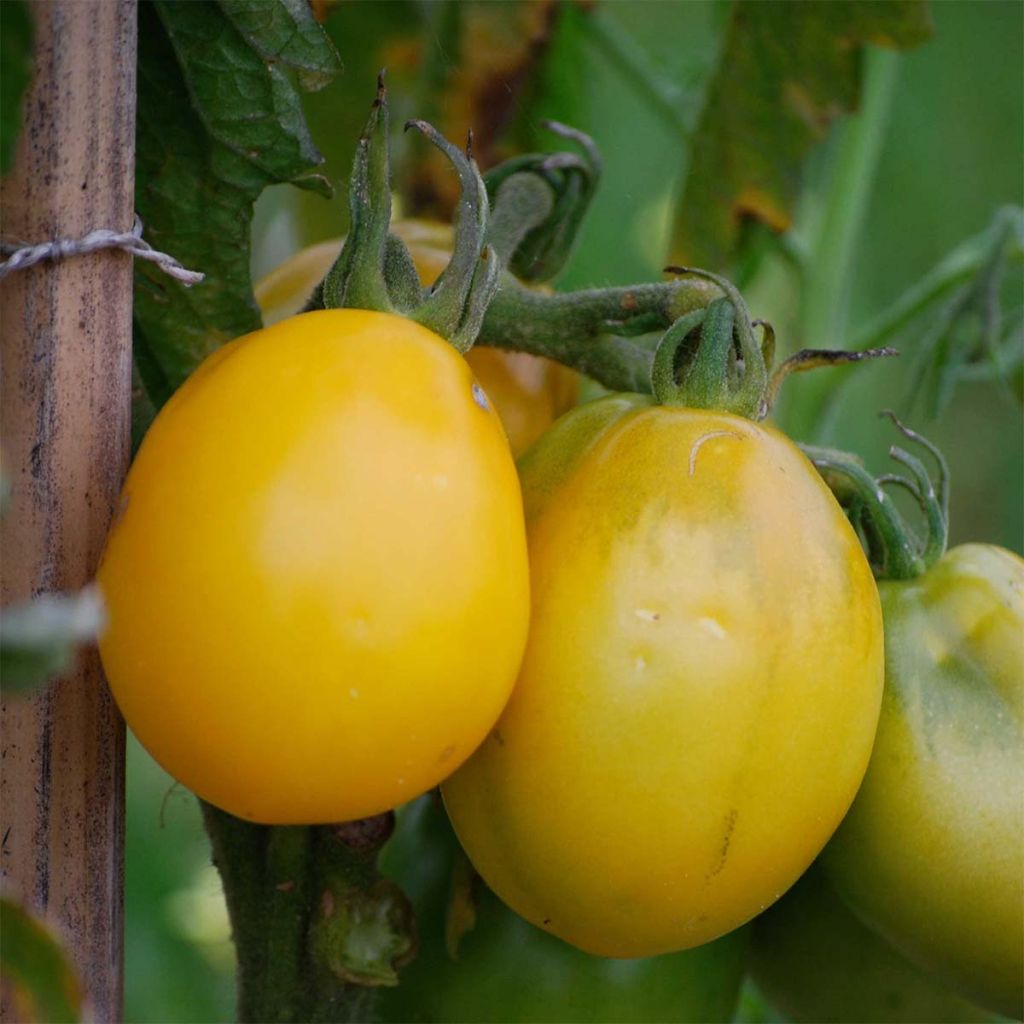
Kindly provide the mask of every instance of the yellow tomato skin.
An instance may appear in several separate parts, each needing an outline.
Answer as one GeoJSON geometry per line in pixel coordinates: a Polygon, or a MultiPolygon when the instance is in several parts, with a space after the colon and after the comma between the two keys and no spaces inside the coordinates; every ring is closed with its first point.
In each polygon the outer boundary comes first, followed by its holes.
{"type": "MultiPolygon", "coordinates": [[[[578,398],[579,380],[573,371],[555,362],[528,354],[482,347],[472,349],[465,358],[497,411],[504,426],[513,455],[517,457],[536,441],[557,417],[574,406],[578,398]]],[[[298,313],[339,254],[343,239],[334,239],[303,249],[257,282],[253,290],[267,325],[298,313]]],[[[433,283],[445,267],[450,257],[452,231],[449,226],[426,221],[407,220],[395,222],[390,229],[409,246],[422,283],[433,283]]]]}
{"type": "Polygon", "coordinates": [[[902,952],[954,989],[992,1010],[1017,1020],[1024,1015],[1024,559],[992,544],[966,544],[950,550],[920,578],[879,584],[886,629],[886,688],[873,755],[863,785],[850,811],[822,859],[838,891],[855,911],[902,952]]]}
{"type": "Polygon", "coordinates": [[[156,760],[199,796],[239,817],[263,823],[296,824],[353,819],[384,811],[434,786],[472,751],[491,728],[510,692],[523,651],[528,619],[528,567],[518,479],[498,420],[481,395],[464,360],[442,338],[404,318],[357,309],[306,313],[237,340],[208,358],[159,413],[131,469],[98,576],[110,617],[99,647],[110,684],[126,720],[156,760]]]}
{"type": "Polygon", "coordinates": [[[525,919],[592,954],[637,958],[697,946],[737,927],[776,900],[808,866],[844,816],[867,766],[882,694],[882,624],[877,590],[858,541],[835,501],[803,454],[774,429],[721,413],[654,406],[641,396],[613,396],[565,415],[520,462],[533,588],[531,632],[514,694],[488,739],[441,788],[453,825],[474,865],[494,891],[525,919]]]}

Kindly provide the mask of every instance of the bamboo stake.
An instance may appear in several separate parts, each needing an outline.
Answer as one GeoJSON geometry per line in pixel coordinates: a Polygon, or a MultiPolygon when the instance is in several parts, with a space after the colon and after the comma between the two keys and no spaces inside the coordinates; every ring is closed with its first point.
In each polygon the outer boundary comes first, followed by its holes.
{"type": "MultiPolygon", "coordinates": [[[[40,265],[11,275],[0,286],[0,344],[2,348],[0,427],[4,471],[12,487],[11,503],[0,525],[2,604],[17,603],[44,591],[77,589],[92,578],[129,458],[132,266],[127,253],[108,251],[40,265]]],[[[0,827],[4,887],[58,925],[85,985],[94,1019],[122,1020],[122,904],[124,800],[124,730],[91,650],[71,673],[35,699],[12,698],[0,712],[3,752],[0,780],[0,827]]],[[[129,231],[133,223],[136,0],[38,0],[32,6],[36,29],[35,76],[25,103],[25,120],[14,169],[0,187],[3,236],[32,241],[81,236],[95,227],[129,231]]],[[[10,1019],[11,1007],[0,1007],[0,1019],[10,1019]]]]}

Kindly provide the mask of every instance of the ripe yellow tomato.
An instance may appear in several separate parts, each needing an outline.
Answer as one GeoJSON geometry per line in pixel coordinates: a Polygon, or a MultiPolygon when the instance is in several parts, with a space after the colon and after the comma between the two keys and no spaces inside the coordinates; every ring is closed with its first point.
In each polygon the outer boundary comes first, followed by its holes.
{"type": "Polygon", "coordinates": [[[460,355],[437,335],[404,318],[357,309],[306,313],[234,341],[207,359],[162,410],[147,435],[126,481],[121,508],[98,575],[110,617],[100,648],[110,685],[127,721],[154,758],[197,795],[243,819],[284,824],[347,820],[381,812],[434,786],[469,754],[492,726],[510,692],[523,650],[528,617],[528,569],[519,485],[501,426],[460,355]]]}
{"type": "Polygon", "coordinates": [[[1024,1013],[1024,561],[1012,552],[991,545],[967,544],[950,550],[920,578],[880,583],[886,634],[886,688],[875,746],[864,783],[845,821],[824,853],[823,863],[844,900],[898,949],[949,986],[990,1009],[1018,1020],[1024,1013]]]}
{"type": "MultiPolygon", "coordinates": [[[[525,353],[508,352],[480,346],[471,350],[465,358],[497,411],[505,429],[513,455],[517,457],[536,441],[552,422],[577,402],[580,380],[573,371],[555,362],[525,353]]],[[[254,291],[266,324],[271,324],[298,312],[336,259],[343,240],[335,239],[303,249],[256,283],[254,291]]],[[[450,256],[452,234],[450,226],[427,221],[401,220],[392,224],[391,231],[408,244],[422,283],[433,283],[446,265],[450,256]]]]}
{"type": "Polygon", "coordinates": [[[615,396],[585,405],[562,418],[520,462],[529,542],[533,596],[530,638],[513,695],[488,739],[441,788],[454,827],[473,864],[495,892],[524,918],[588,952],[615,957],[649,956],[699,945],[736,928],[780,897],[812,861],[847,811],[868,763],[882,692],[882,623],[877,590],[856,536],[813,467],[791,442],[769,427],[723,413],[656,406],[642,396],[615,396]]]}

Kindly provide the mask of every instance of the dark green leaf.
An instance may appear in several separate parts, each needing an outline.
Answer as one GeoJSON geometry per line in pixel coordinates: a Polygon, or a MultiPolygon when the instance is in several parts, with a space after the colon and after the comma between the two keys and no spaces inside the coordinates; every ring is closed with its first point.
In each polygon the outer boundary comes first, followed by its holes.
{"type": "MultiPolygon", "coordinates": [[[[135,297],[137,365],[150,397],[157,404],[179,385],[203,358],[226,341],[261,326],[252,294],[249,269],[250,227],[253,204],[266,186],[284,181],[329,192],[326,182],[309,174],[321,160],[305,125],[299,96],[283,68],[263,56],[286,44],[271,8],[285,7],[285,0],[264,0],[264,25],[249,12],[243,33],[213,0],[174,3],[160,2],[140,4],[138,98],[136,149],[136,204],[151,244],[207,275],[206,281],[188,290],[147,263],[137,263],[135,297]]],[[[308,42],[293,45],[290,60],[307,62],[307,73],[328,76],[337,70],[337,57],[328,41],[318,49],[308,42]],[[314,58],[319,52],[325,63],[317,69],[314,58]]]]}
{"type": "Polygon", "coordinates": [[[0,988],[3,994],[7,1019],[14,1021],[71,1024],[81,1019],[82,1001],[81,987],[66,954],[50,931],[21,906],[6,898],[0,898],[0,930],[4,936],[0,947],[0,988]]]}
{"type": "Polygon", "coordinates": [[[23,0],[3,0],[0,4],[0,174],[5,174],[10,167],[21,125],[23,94],[31,79],[32,67],[33,24],[27,3],[23,0]]]}
{"type": "Polygon", "coordinates": [[[327,85],[342,68],[341,61],[332,43],[315,19],[307,0],[281,0],[277,3],[268,3],[264,0],[217,0],[220,8],[253,49],[266,61],[282,63],[295,70],[304,89],[314,92],[327,85]]]}
{"type": "Polygon", "coordinates": [[[798,194],[803,160],[814,143],[823,138],[832,119],[856,108],[859,99],[861,52],[864,43],[901,48],[920,44],[931,34],[930,20],[924,0],[845,0],[829,3],[771,3],[737,0],[719,68],[693,141],[693,161],[682,198],[673,245],[674,260],[723,269],[735,251],[744,217],[755,217],[779,232],[789,227],[792,206],[798,194]]]}
{"type": "Polygon", "coordinates": [[[27,604],[4,609],[0,617],[0,675],[5,693],[24,692],[50,681],[68,668],[77,647],[94,639],[103,619],[102,605],[97,590],[88,588],[75,595],[46,594],[27,604]]]}

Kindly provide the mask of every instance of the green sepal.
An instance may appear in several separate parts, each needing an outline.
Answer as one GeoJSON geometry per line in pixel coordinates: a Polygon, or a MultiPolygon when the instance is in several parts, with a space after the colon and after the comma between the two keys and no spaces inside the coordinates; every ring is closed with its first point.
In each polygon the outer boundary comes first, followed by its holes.
{"type": "Polygon", "coordinates": [[[923,574],[943,556],[948,542],[949,477],[947,464],[940,450],[930,441],[901,423],[891,411],[883,412],[904,436],[927,451],[935,460],[937,471],[935,483],[918,457],[895,445],[890,448],[890,456],[910,470],[910,477],[893,474],[874,477],[856,456],[841,451],[806,445],[800,446],[813,463],[843,508],[862,541],[875,576],[879,579],[913,579],[923,574]],[[926,533],[922,540],[907,523],[886,491],[885,486],[895,486],[909,492],[925,517],[926,533]]]}
{"type": "Polygon", "coordinates": [[[599,152],[591,137],[556,121],[546,121],[544,126],[554,133],[579,145],[583,153],[528,154],[515,157],[488,171],[483,178],[493,207],[493,224],[489,237],[505,264],[521,281],[534,282],[550,280],[562,269],[571,254],[579,228],[598,186],[602,164],[599,152]]]}
{"type": "Polygon", "coordinates": [[[358,145],[350,187],[351,226],[341,252],[319,288],[305,308],[361,308],[404,315],[447,339],[460,353],[468,350],[475,340],[488,305],[497,289],[501,265],[493,249],[485,244],[489,209],[485,187],[472,157],[446,140],[430,125],[422,121],[407,121],[405,129],[415,128],[445,155],[459,176],[461,198],[455,218],[453,254],[447,266],[430,289],[420,289],[411,257],[403,243],[388,234],[391,214],[387,94],[381,75],[370,118],[358,145]]]}

